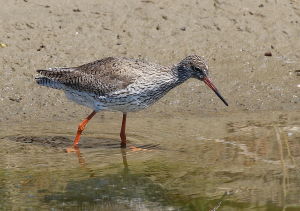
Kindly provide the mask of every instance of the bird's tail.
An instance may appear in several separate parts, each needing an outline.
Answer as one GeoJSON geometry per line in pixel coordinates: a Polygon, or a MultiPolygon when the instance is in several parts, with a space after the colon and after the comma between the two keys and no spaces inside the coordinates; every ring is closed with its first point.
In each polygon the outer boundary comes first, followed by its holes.
{"type": "Polygon", "coordinates": [[[50,68],[46,70],[44,69],[40,69],[36,71],[41,75],[46,77],[50,79],[57,80],[62,80],[68,76],[68,75],[73,73],[74,71],[74,69],[72,68],[50,68]]]}
{"type": "Polygon", "coordinates": [[[39,76],[35,78],[35,79],[37,83],[38,84],[42,86],[44,86],[56,89],[64,89],[65,85],[61,83],[47,77],[43,76],[39,76]]]}
{"type": "Polygon", "coordinates": [[[56,89],[63,89],[65,88],[64,81],[68,78],[67,76],[74,70],[71,68],[50,68],[46,70],[42,69],[36,71],[41,75],[35,78],[37,84],[48,87],[56,89]]]}

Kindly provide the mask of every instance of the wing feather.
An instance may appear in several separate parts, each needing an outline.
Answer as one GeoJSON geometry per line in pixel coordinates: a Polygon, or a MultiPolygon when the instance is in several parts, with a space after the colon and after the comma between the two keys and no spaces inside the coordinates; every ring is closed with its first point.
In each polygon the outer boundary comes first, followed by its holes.
{"type": "Polygon", "coordinates": [[[58,82],[66,86],[79,91],[84,91],[94,93],[98,95],[105,95],[111,92],[126,88],[130,84],[134,82],[135,78],[134,74],[129,74],[130,71],[126,71],[118,58],[109,57],[76,67],[70,68],[51,68],[47,70],[37,70],[41,75],[55,82],[58,82]]]}

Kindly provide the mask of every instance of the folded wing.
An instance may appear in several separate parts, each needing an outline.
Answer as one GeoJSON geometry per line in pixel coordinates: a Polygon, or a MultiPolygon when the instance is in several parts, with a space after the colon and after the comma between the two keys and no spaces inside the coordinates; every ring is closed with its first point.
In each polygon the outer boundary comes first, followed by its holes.
{"type": "Polygon", "coordinates": [[[36,71],[42,75],[36,78],[38,84],[54,88],[60,89],[69,88],[74,89],[79,91],[83,91],[93,93],[99,95],[105,95],[112,92],[126,88],[129,85],[134,82],[135,76],[128,73],[132,71],[127,71],[120,65],[120,61],[116,58],[109,57],[104,59],[103,59],[77,67],[67,68],[51,68],[47,70],[38,70],[36,71]]]}

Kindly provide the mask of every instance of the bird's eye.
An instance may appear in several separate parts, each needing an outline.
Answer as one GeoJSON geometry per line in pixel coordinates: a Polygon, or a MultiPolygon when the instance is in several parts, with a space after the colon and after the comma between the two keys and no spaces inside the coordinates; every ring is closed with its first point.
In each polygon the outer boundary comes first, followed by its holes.
{"type": "Polygon", "coordinates": [[[191,67],[193,71],[198,72],[202,72],[200,68],[193,66],[191,67]]]}
{"type": "Polygon", "coordinates": [[[200,68],[196,67],[194,67],[194,71],[201,72],[202,72],[200,68]]]}
{"type": "Polygon", "coordinates": [[[192,69],[196,72],[201,74],[202,75],[206,74],[205,70],[203,70],[197,67],[195,67],[192,69]]]}
{"type": "Polygon", "coordinates": [[[197,67],[192,67],[193,70],[197,72],[201,72],[201,69],[197,67]]]}

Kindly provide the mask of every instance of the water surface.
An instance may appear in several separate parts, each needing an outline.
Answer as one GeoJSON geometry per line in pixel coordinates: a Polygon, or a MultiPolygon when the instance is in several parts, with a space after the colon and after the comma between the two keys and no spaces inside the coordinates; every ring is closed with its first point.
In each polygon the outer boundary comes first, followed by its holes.
{"type": "Polygon", "coordinates": [[[97,119],[89,125],[82,138],[79,151],[66,154],[65,149],[72,142],[77,122],[46,122],[14,124],[2,124],[0,134],[1,152],[2,161],[0,165],[0,209],[5,210],[146,210],[300,210],[300,115],[296,112],[262,112],[260,113],[241,113],[208,115],[204,117],[193,115],[179,115],[175,117],[158,116],[152,117],[133,116],[128,118],[127,136],[129,140],[129,146],[139,146],[147,150],[134,152],[120,149],[118,136],[120,119],[114,118],[105,118],[97,119]]]}

